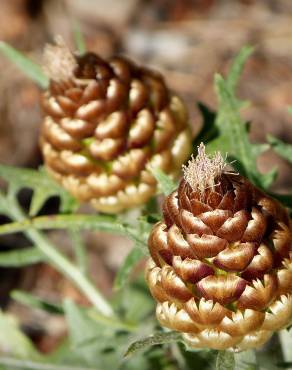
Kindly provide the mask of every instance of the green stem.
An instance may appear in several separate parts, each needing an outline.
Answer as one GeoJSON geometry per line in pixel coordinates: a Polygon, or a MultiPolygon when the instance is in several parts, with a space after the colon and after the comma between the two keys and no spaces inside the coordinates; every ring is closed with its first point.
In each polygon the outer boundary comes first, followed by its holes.
{"type": "MultiPolygon", "coordinates": [[[[107,301],[91,282],[85,277],[79,269],[75,266],[61,253],[53,245],[42,233],[32,228],[28,228],[24,232],[29,238],[44,255],[50,263],[76,285],[96,308],[101,313],[106,316],[115,316],[111,306],[107,301]]],[[[26,218],[23,212],[13,196],[8,195],[9,205],[7,208],[11,217],[17,221],[22,221],[26,218]]]]}
{"type": "Polygon", "coordinates": [[[85,248],[80,231],[78,230],[72,229],[74,230],[69,230],[70,235],[73,243],[73,245],[76,261],[79,267],[81,272],[86,276],[88,271],[87,270],[87,257],[85,248]]]}
{"type": "Polygon", "coordinates": [[[97,290],[95,286],[84,276],[80,270],[73,265],[70,261],[54,248],[54,247],[41,233],[37,231],[32,229],[28,229],[25,233],[35,244],[43,253],[46,257],[52,264],[78,287],[99,311],[106,316],[111,316],[114,314],[112,309],[110,305],[101,294],[97,290]]]}

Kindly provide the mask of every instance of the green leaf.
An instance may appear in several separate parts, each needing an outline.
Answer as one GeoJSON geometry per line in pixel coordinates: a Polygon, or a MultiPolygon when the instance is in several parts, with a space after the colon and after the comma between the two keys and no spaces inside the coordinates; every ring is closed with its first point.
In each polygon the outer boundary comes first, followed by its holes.
{"type": "Polygon", "coordinates": [[[148,240],[151,229],[152,231],[153,224],[152,220],[148,220],[148,217],[140,217],[137,224],[135,225],[124,225],[123,227],[125,231],[125,235],[129,238],[132,239],[135,244],[135,246],[140,248],[143,251],[144,255],[149,255],[148,244],[148,240]]]}
{"type": "Polygon", "coordinates": [[[153,314],[155,307],[155,302],[149,291],[149,289],[146,283],[143,274],[143,271],[126,286],[116,292],[111,302],[115,311],[121,315],[126,323],[131,325],[130,331],[135,333],[138,326],[141,328],[142,334],[135,339],[140,339],[140,337],[146,335],[145,330],[149,327],[147,334],[152,334],[156,325],[156,320],[153,314]]]}
{"type": "Polygon", "coordinates": [[[85,41],[83,35],[81,31],[80,24],[79,22],[75,21],[73,25],[73,34],[76,46],[78,51],[81,55],[85,53],[86,51],[86,46],[85,41]]]}
{"type": "Polygon", "coordinates": [[[0,266],[5,267],[21,267],[45,261],[45,259],[43,255],[37,248],[33,247],[32,247],[20,249],[4,252],[0,252],[0,266]]]}
{"type": "Polygon", "coordinates": [[[78,205],[75,199],[52,179],[47,174],[45,170],[41,168],[38,170],[19,168],[12,167],[10,166],[0,165],[0,175],[13,189],[15,193],[22,188],[29,188],[35,191],[30,206],[30,216],[35,216],[39,211],[47,199],[53,196],[59,196],[61,201],[61,212],[68,212],[76,209],[78,205]]]}
{"type": "Polygon", "coordinates": [[[164,195],[168,195],[177,188],[177,186],[173,180],[160,169],[158,168],[151,168],[151,171],[158,183],[159,187],[164,195]]]}
{"type": "Polygon", "coordinates": [[[79,355],[83,358],[85,363],[90,366],[94,366],[97,362],[103,369],[102,362],[101,352],[111,345],[115,345],[114,339],[115,333],[115,329],[101,325],[88,316],[87,313],[70,300],[66,299],[64,303],[64,308],[70,336],[71,348],[74,353],[79,355]]]}
{"type": "Polygon", "coordinates": [[[0,51],[13,63],[23,72],[31,79],[38,84],[41,88],[45,89],[48,87],[49,81],[47,77],[42,70],[40,66],[36,64],[19,51],[14,48],[6,43],[0,40],[0,51]]]}
{"type": "MultiPolygon", "coordinates": [[[[245,61],[253,49],[247,48],[243,48],[232,65],[231,70],[226,80],[220,75],[215,75],[215,87],[219,103],[218,112],[215,123],[221,135],[215,140],[216,144],[212,142],[210,144],[213,150],[219,150],[224,153],[228,153],[228,158],[230,162],[235,160],[234,166],[245,176],[247,176],[255,185],[265,189],[269,187],[274,180],[276,175],[275,170],[267,174],[263,174],[259,173],[256,165],[257,157],[267,147],[262,145],[253,144],[249,141],[248,132],[248,125],[241,119],[240,110],[242,103],[235,96],[234,89],[237,83],[245,61]]],[[[210,147],[208,144],[208,150],[210,153],[210,147]]]]}
{"type": "Polygon", "coordinates": [[[272,136],[273,135],[268,135],[268,138],[267,136],[268,141],[276,153],[291,163],[292,163],[292,145],[287,143],[285,143],[279,139],[272,136]]]}
{"type": "Polygon", "coordinates": [[[212,154],[217,151],[219,151],[223,154],[221,155],[227,155],[229,148],[229,143],[227,137],[220,135],[220,136],[209,142],[206,147],[206,153],[208,154],[212,154]]]}
{"type": "Polygon", "coordinates": [[[70,333],[70,337],[73,347],[77,347],[84,344],[84,343],[89,342],[89,339],[96,338],[98,334],[99,329],[99,325],[92,319],[87,315],[85,311],[77,306],[72,300],[66,299],[64,302],[64,310],[70,333]]]}
{"type": "Polygon", "coordinates": [[[118,290],[119,289],[123,288],[126,283],[133,268],[142,258],[144,255],[142,250],[138,247],[134,247],[129,253],[125,259],[116,276],[114,283],[114,289],[118,290]]]}
{"type": "Polygon", "coordinates": [[[0,333],[2,333],[0,336],[0,353],[5,354],[5,356],[11,356],[23,359],[40,360],[42,357],[36,350],[33,345],[30,341],[19,329],[18,324],[16,320],[12,315],[6,314],[0,311],[0,333]]]}
{"type": "MultiPolygon", "coordinates": [[[[37,309],[41,310],[57,315],[64,315],[65,312],[63,306],[59,304],[51,302],[47,300],[33,295],[27,292],[22,291],[18,290],[12,290],[11,296],[15,301],[28,307],[37,309]]],[[[87,310],[81,310],[82,312],[96,323],[116,329],[132,331],[135,327],[132,323],[122,322],[117,319],[104,316],[91,307],[87,310]]]]}
{"type": "Polygon", "coordinates": [[[253,52],[255,48],[248,46],[244,46],[240,51],[238,55],[235,58],[232,64],[226,81],[229,89],[230,91],[234,91],[238,83],[240,78],[246,61],[253,52]]]}
{"type": "Polygon", "coordinates": [[[234,355],[232,352],[224,351],[219,351],[217,356],[216,365],[216,370],[234,370],[235,368],[235,360],[234,355]]]}
{"type": "MultiPolygon", "coordinates": [[[[110,318],[115,315],[111,306],[90,280],[73,264],[70,261],[63,253],[59,251],[57,246],[56,246],[43,234],[34,229],[29,219],[26,219],[26,216],[18,202],[14,192],[9,187],[6,199],[7,205],[6,209],[8,216],[18,222],[22,222],[25,224],[24,233],[45,256],[48,262],[61,273],[74,283],[77,288],[83,293],[97,310],[102,314],[110,318]]],[[[2,203],[2,196],[0,193],[0,203],[2,203]]],[[[9,230],[10,226],[6,229],[9,230]]]]}
{"type": "Polygon", "coordinates": [[[124,356],[128,356],[132,355],[139,350],[141,350],[145,349],[150,346],[165,344],[175,342],[182,341],[182,339],[181,334],[175,331],[170,331],[172,332],[158,333],[154,334],[143,339],[135,342],[130,345],[124,356]]]}
{"type": "Polygon", "coordinates": [[[54,314],[64,314],[64,310],[63,310],[62,306],[52,303],[28,293],[23,291],[15,290],[11,292],[11,296],[15,301],[31,308],[34,308],[46,311],[47,312],[54,314]]]}

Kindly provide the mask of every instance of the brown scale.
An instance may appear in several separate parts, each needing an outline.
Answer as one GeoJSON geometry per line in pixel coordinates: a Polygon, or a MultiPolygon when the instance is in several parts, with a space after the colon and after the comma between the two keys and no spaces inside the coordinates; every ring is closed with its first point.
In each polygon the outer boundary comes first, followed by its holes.
{"type": "Polygon", "coordinates": [[[157,317],[162,325],[180,331],[181,327],[189,328],[184,333],[184,338],[189,345],[196,348],[207,347],[217,349],[243,350],[260,346],[271,336],[273,331],[287,326],[292,323],[292,233],[287,211],[275,200],[266,195],[239,174],[223,173],[212,188],[207,188],[203,194],[193,190],[189,183],[183,179],[176,190],[165,199],[163,207],[164,220],[155,225],[149,238],[149,249],[151,257],[146,268],[146,278],[152,294],[157,301],[157,317]]]}

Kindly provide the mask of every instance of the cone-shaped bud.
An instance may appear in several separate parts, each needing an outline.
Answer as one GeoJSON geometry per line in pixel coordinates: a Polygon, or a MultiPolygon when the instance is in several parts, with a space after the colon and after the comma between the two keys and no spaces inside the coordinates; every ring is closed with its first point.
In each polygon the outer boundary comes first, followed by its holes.
{"type": "Polygon", "coordinates": [[[150,168],[159,168],[172,176],[179,173],[182,163],[190,156],[191,146],[191,137],[186,109],[180,99],[169,91],[162,77],[154,71],[141,67],[122,57],[114,57],[106,61],[93,53],[77,56],[73,55],[61,40],[57,40],[57,45],[46,47],[44,55],[44,69],[50,79],[50,85],[43,98],[45,117],[42,129],[41,147],[46,167],[54,177],[58,181],[77,198],[82,201],[89,201],[99,210],[105,212],[117,212],[146,202],[156,191],[156,182],[151,172],[150,168]]]}
{"type": "Polygon", "coordinates": [[[163,326],[183,332],[184,339],[191,347],[198,348],[228,349],[238,351],[261,346],[274,332],[292,324],[292,232],[287,212],[279,203],[256,188],[245,178],[227,170],[223,158],[218,153],[212,158],[206,157],[204,145],[200,145],[196,159],[192,158],[184,170],[184,178],[177,189],[165,199],[163,211],[165,220],[155,225],[149,238],[149,248],[151,256],[146,266],[146,279],[153,297],[158,301],[157,318],[163,326]]]}

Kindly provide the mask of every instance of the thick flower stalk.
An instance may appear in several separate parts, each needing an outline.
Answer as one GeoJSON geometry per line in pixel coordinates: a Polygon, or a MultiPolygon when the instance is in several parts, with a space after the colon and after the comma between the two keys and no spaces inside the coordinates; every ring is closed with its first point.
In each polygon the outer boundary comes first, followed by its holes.
{"type": "Polygon", "coordinates": [[[226,170],[223,158],[218,153],[212,158],[207,158],[203,145],[201,145],[196,159],[192,159],[184,170],[184,178],[177,189],[166,198],[163,209],[164,221],[155,224],[149,239],[149,246],[151,257],[146,266],[146,278],[152,294],[158,302],[156,314],[162,326],[182,332],[185,341],[194,348],[228,349],[238,351],[258,347],[268,340],[274,332],[292,324],[292,233],[287,211],[277,202],[252,185],[246,178],[226,170]]]}
{"type": "Polygon", "coordinates": [[[92,53],[76,56],[59,40],[56,46],[47,46],[45,53],[45,70],[50,79],[50,85],[43,98],[43,104],[45,115],[41,138],[41,146],[46,167],[53,176],[59,182],[78,199],[86,202],[90,201],[97,210],[104,212],[116,212],[145,203],[156,191],[156,183],[150,168],[159,168],[172,175],[178,174],[182,164],[190,156],[191,146],[191,135],[189,130],[187,112],[181,100],[176,96],[171,94],[160,75],[146,68],[141,67],[122,57],[114,57],[107,61],[92,53]]]}

